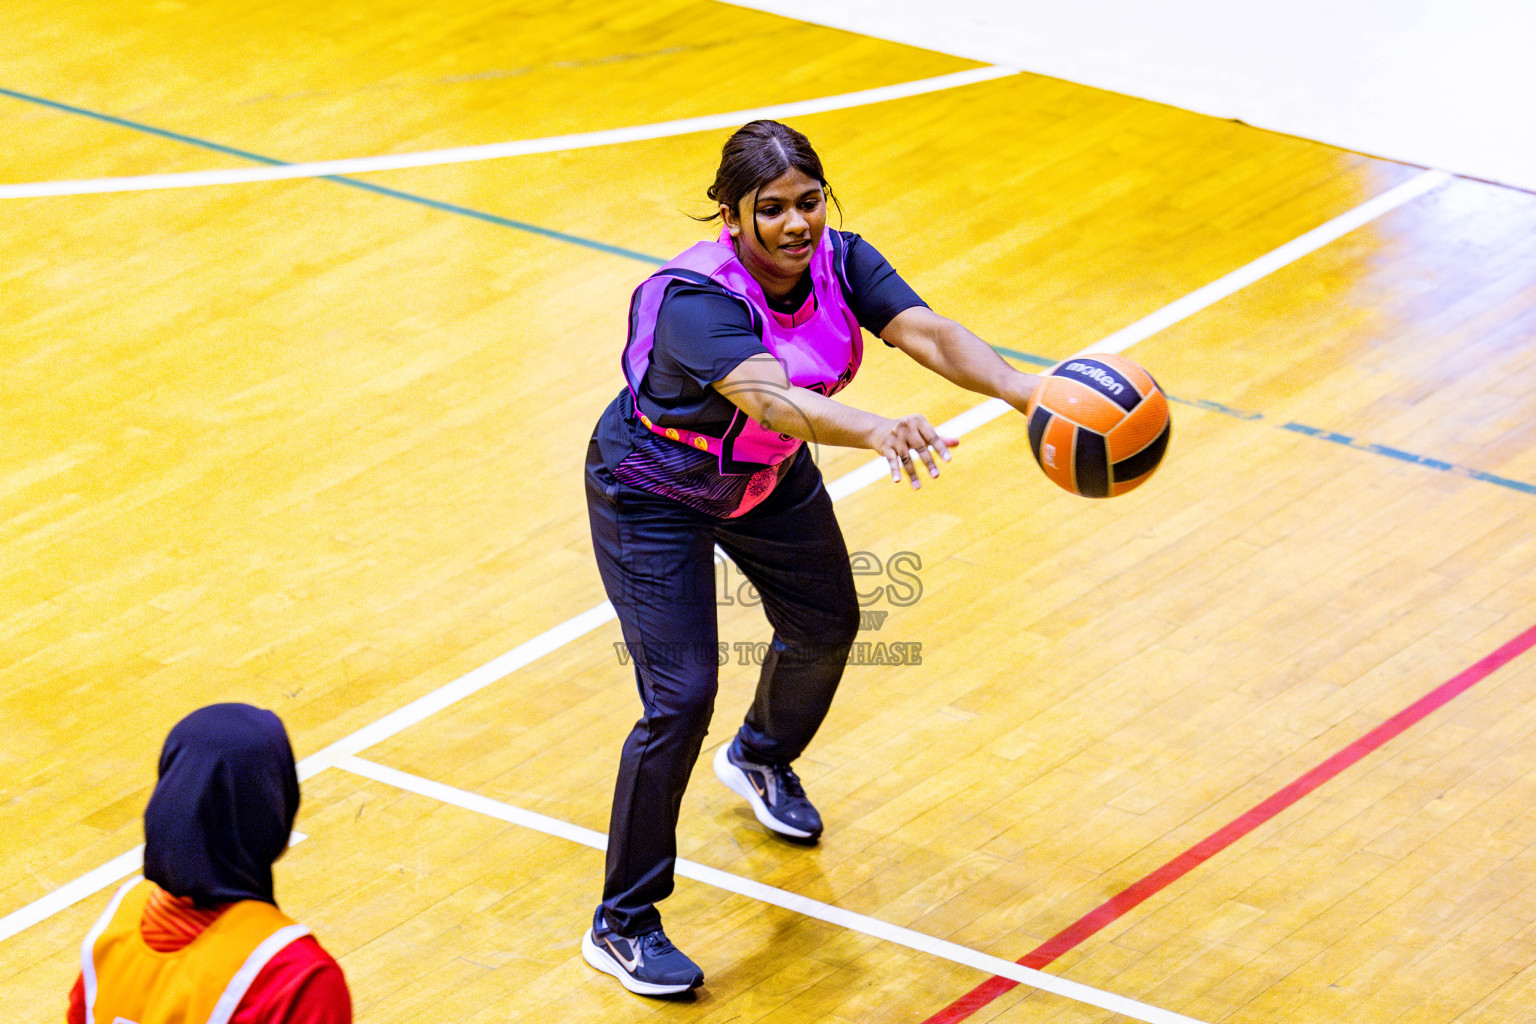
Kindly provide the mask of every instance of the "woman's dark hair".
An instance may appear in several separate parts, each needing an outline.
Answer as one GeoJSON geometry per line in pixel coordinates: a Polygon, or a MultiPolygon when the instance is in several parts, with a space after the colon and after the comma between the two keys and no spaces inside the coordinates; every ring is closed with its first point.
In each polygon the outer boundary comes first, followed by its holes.
{"type": "MultiPolygon", "coordinates": [[[[706,192],[710,200],[738,211],[741,200],[794,168],[820,183],[826,196],[841,211],[841,207],[827,183],[820,158],[806,137],[794,129],[773,120],[755,120],[743,126],[731,135],[724,145],[715,181],[706,192]]],[[[713,214],[695,219],[707,221],[723,216],[717,206],[713,214]]],[[[761,240],[754,216],[754,231],[761,240]]]]}

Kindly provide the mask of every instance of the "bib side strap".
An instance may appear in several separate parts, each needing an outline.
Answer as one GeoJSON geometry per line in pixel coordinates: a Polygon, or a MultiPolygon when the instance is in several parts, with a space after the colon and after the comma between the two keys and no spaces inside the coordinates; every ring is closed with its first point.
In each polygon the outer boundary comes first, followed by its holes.
{"type": "Polygon", "coordinates": [[[228,1024],[239,1004],[259,973],[276,954],[296,940],[310,933],[306,925],[294,924],[283,927],[264,940],[250,955],[232,979],[208,1019],[208,1024],[228,1024]]]}
{"type": "Polygon", "coordinates": [[[94,1007],[98,985],[94,961],[94,945],[115,916],[123,900],[131,889],[145,880],[142,875],[136,875],[123,884],[117,891],[104,912],[83,940],[81,954],[81,964],[84,995],[85,1016],[87,1024],[94,1024],[94,1007]]]}

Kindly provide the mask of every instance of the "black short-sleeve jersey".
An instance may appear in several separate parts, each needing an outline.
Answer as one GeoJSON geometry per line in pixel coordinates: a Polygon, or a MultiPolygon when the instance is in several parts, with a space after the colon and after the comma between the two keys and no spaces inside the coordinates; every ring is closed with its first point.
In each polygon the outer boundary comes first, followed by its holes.
{"type": "MultiPolygon", "coordinates": [[[[710,288],[679,281],[669,285],[658,311],[653,351],[642,386],[644,397],[664,412],[654,420],[663,426],[685,426],[714,433],[732,420],[737,407],[712,387],[748,358],[768,353],[742,304],[710,288]]],[[[856,234],[843,233],[848,305],[863,328],[876,336],[902,311],[925,303],[873,246],[856,234]]],[[[649,433],[633,416],[626,389],[600,419],[598,435],[606,463],[611,469],[632,450],[634,439],[649,433]]],[[[796,311],[809,295],[810,274],[784,301],[770,304],[786,313],[796,311]]],[[[715,458],[700,451],[699,458],[715,458]]]]}

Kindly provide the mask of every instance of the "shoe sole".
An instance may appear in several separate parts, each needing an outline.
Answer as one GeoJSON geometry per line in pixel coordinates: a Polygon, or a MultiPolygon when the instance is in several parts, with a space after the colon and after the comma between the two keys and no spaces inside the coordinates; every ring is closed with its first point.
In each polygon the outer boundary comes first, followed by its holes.
{"type": "Polygon", "coordinates": [[[597,970],[615,977],[626,989],[635,994],[656,996],[661,995],[674,995],[689,991],[702,983],[702,978],[698,983],[668,985],[642,981],[632,975],[608,953],[594,941],[591,928],[583,935],[582,956],[589,965],[597,970]]]}
{"type": "Polygon", "coordinates": [[[816,838],[820,833],[802,830],[784,824],[773,817],[751,783],[740,769],[730,762],[727,753],[730,743],[719,747],[713,761],[713,769],[718,779],[729,789],[748,802],[757,820],[767,828],[782,835],[802,839],[816,838]]]}

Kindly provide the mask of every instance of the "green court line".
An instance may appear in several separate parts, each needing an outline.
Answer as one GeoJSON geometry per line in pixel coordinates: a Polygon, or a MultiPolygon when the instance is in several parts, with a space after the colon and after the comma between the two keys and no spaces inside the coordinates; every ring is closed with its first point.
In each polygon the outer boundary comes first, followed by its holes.
{"type": "MultiPolygon", "coordinates": [[[[593,250],[658,266],[663,265],[666,260],[646,254],[536,225],[339,175],[328,175],[324,180],[426,206],[440,211],[468,217],[593,250]]],[[[287,162],[220,144],[215,142],[1,87],[0,95],[190,145],[271,166],[288,166],[287,162]]]]}
{"type": "MultiPolygon", "coordinates": [[[[1294,422],[1275,424],[1278,428],[1354,449],[1488,483],[1529,494],[1536,494],[1536,484],[1510,479],[1483,471],[1408,452],[1388,446],[1365,442],[1343,434],[1294,422]]],[[[1171,401],[1249,422],[1268,419],[1261,413],[1237,409],[1213,401],[1182,399],[1170,394],[1166,396],[1171,401]]],[[[1038,367],[1051,367],[1058,361],[998,346],[991,346],[1006,357],[1038,367]]]]}
{"type": "MultiPolygon", "coordinates": [[[[578,246],[656,266],[665,265],[666,259],[524,222],[339,175],[329,175],[325,180],[578,246]]],[[[1535,495],[1536,485],[1384,446],[1363,442],[1346,435],[1293,422],[1278,425],[1282,429],[1332,443],[1535,495]]],[[[287,162],[196,137],[1,87],[0,95],[267,165],[284,166],[287,162]]],[[[1262,414],[1234,409],[1211,401],[1180,399],[1170,395],[1169,400],[1249,421],[1265,419],[1262,414]]],[[[1056,360],[999,346],[992,346],[1000,355],[1037,367],[1052,367],[1056,360]]]]}

